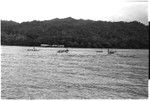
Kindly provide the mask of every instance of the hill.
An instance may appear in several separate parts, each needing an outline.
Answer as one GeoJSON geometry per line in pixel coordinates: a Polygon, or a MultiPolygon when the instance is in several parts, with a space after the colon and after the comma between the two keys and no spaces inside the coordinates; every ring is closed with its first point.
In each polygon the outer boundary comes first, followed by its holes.
{"type": "Polygon", "coordinates": [[[4,45],[13,45],[30,46],[37,45],[35,46],[40,46],[40,44],[51,44],[49,45],[55,44],[59,44],[64,45],[67,47],[73,47],[94,48],[108,48],[106,47],[113,48],[127,48],[144,49],[148,49],[149,47],[149,35],[148,31],[149,27],[141,23],[136,21],[130,22],[116,22],[96,21],[79,19],[79,20],[69,17],[68,18],[60,19],[58,18],[50,20],[40,21],[35,21],[19,23],[11,21],[1,21],[1,44],[4,45]]]}

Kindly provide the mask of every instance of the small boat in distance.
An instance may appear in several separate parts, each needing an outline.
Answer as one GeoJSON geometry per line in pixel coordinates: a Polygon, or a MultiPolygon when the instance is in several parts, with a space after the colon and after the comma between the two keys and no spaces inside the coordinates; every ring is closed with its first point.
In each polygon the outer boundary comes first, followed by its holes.
{"type": "Polygon", "coordinates": [[[108,54],[112,54],[116,53],[116,51],[110,50],[108,47],[108,54]]]}
{"type": "Polygon", "coordinates": [[[64,50],[58,50],[57,53],[65,53],[63,52],[67,53],[70,51],[67,49],[64,50]]]}

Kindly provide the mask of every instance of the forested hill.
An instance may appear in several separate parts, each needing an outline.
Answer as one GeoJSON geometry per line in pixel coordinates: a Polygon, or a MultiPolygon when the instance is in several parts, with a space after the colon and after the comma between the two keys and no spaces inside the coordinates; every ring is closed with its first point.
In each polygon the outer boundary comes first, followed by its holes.
{"type": "Polygon", "coordinates": [[[74,47],[95,48],[108,48],[106,47],[113,48],[131,48],[148,49],[149,47],[149,35],[148,31],[149,27],[141,23],[135,21],[133,22],[111,22],[99,21],[85,20],[81,19],[77,20],[69,17],[69,18],[62,19],[58,19],[58,18],[50,20],[42,21],[35,21],[19,23],[11,21],[1,21],[1,44],[4,45],[13,45],[30,46],[37,45],[35,46],[40,46],[40,44],[47,44],[54,45],[52,44],[61,45],[65,45],[65,47],[74,47]]]}

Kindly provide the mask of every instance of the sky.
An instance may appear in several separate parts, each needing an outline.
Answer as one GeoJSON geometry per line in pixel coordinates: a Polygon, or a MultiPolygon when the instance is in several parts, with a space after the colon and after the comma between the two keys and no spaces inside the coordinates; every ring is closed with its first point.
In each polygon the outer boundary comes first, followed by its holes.
{"type": "Polygon", "coordinates": [[[148,4],[150,0],[0,0],[0,19],[3,20],[12,20],[18,22],[30,21],[35,20],[50,20],[56,18],[62,18],[71,17],[77,19],[88,19],[93,20],[112,21],[125,21],[129,22],[130,21],[137,21],[141,22],[145,24],[148,24],[148,4]]]}

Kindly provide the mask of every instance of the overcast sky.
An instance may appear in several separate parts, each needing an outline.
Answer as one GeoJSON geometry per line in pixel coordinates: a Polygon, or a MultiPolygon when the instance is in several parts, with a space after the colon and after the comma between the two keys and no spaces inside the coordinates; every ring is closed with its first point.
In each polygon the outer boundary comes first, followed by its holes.
{"type": "Polygon", "coordinates": [[[148,1],[146,0],[0,0],[0,18],[3,20],[11,20],[19,22],[37,20],[49,20],[55,18],[61,18],[72,17],[76,19],[88,19],[95,20],[114,21],[132,21],[136,20],[146,24],[148,23],[148,1]]]}

